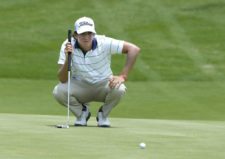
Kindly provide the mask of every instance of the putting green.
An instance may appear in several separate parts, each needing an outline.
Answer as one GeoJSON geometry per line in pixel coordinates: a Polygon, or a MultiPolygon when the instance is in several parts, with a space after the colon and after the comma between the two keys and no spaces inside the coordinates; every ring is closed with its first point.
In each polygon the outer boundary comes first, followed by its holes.
{"type": "MultiPolygon", "coordinates": [[[[1,124],[0,131],[0,158],[9,159],[44,159],[42,158],[51,159],[71,158],[88,159],[136,159],[140,158],[145,159],[208,159],[216,158],[219,159],[225,159],[225,132],[225,121],[199,121],[165,120],[137,119],[133,119],[111,118],[112,128],[100,128],[96,127],[96,122],[94,118],[90,119],[88,127],[75,127],[71,126],[70,129],[58,129],[53,126],[56,124],[63,124],[67,117],[61,116],[35,115],[4,114],[0,114],[0,120],[1,124]],[[144,142],[148,145],[145,149],[140,149],[138,145],[140,142],[144,142]]],[[[71,120],[71,125],[73,122],[71,118],[71,120]]]]}

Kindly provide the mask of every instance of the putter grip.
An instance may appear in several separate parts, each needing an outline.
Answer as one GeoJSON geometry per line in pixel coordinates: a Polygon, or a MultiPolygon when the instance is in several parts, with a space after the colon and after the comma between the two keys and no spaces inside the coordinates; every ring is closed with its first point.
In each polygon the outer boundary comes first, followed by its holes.
{"type": "MultiPolygon", "coordinates": [[[[71,71],[71,52],[68,52],[68,71],[71,71]]],[[[68,33],[68,42],[72,43],[71,42],[71,36],[72,32],[69,28],[68,33]]]]}

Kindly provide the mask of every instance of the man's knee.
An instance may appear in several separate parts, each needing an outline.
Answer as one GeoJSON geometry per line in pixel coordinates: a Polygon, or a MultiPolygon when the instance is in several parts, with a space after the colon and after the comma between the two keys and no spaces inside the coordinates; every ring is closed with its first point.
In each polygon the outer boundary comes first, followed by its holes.
{"type": "Polygon", "coordinates": [[[67,88],[66,84],[59,83],[61,84],[56,85],[54,89],[53,90],[53,95],[57,101],[60,101],[58,102],[63,103],[67,98],[67,91],[66,86],[67,88]]]}
{"type": "Polygon", "coordinates": [[[123,96],[126,92],[126,86],[123,84],[122,84],[117,88],[115,88],[112,90],[115,95],[119,96],[123,96]]]}

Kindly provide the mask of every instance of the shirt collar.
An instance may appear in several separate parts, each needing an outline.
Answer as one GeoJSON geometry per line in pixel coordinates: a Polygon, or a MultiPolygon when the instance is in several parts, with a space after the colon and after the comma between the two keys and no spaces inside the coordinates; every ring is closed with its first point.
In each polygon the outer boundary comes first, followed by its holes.
{"type": "MultiPolygon", "coordinates": [[[[97,39],[95,37],[92,41],[92,50],[95,50],[97,47],[97,39]]],[[[77,49],[81,49],[79,43],[76,41],[74,46],[76,50],[77,49]]]]}

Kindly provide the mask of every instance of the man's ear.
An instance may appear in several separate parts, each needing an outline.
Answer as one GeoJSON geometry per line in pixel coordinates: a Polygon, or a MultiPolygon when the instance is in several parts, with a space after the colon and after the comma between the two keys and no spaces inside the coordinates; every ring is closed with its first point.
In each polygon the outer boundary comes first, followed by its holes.
{"type": "Polygon", "coordinates": [[[76,40],[77,38],[77,33],[78,32],[74,31],[73,36],[76,40]]]}

